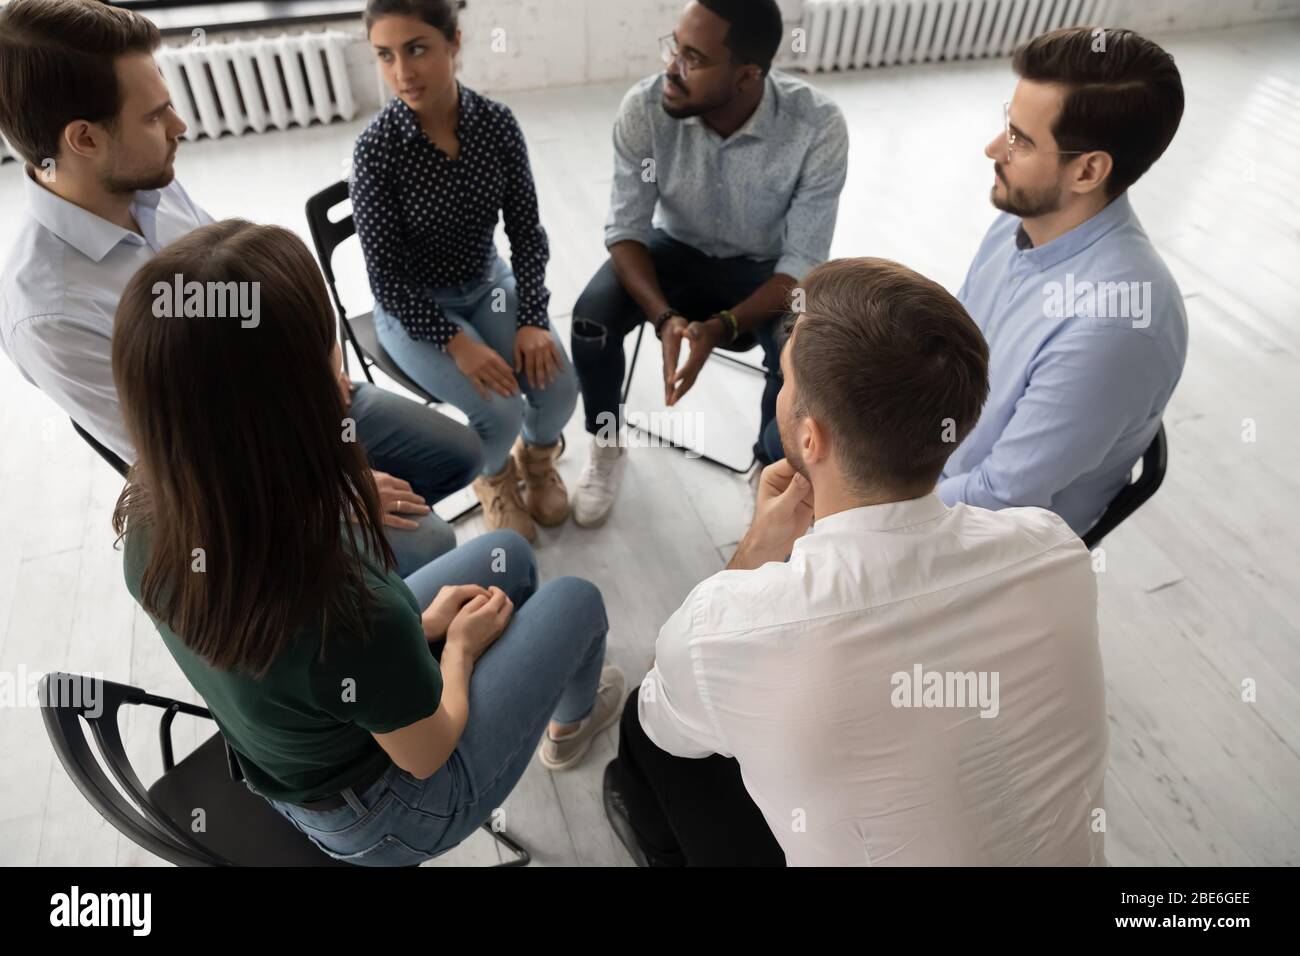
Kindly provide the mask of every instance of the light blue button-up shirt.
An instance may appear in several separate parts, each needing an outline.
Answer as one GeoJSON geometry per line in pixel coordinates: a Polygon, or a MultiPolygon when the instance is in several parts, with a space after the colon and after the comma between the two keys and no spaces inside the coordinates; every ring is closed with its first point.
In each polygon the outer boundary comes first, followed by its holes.
{"type": "Polygon", "coordinates": [[[987,339],[990,352],[990,394],[977,426],[949,458],[938,492],[946,503],[964,502],[992,509],[1031,505],[1055,510],[1080,536],[1095,524],[1153,438],[1185,362],[1188,331],[1183,299],[1176,283],[1139,222],[1125,192],[1088,221],[1038,248],[1031,246],[1016,217],[1003,213],[986,234],[958,296],[987,339]]]}
{"type": "Polygon", "coordinates": [[[759,105],[742,127],[724,140],[697,116],[681,119],[670,118],[661,107],[664,73],[641,80],[625,96],[614,125],[615,166],[605,236],[606,246],[629,239],[647,243],[654,227],[715,258],[747,257],[757,260],[777,259],[774,270],[798,279],[827,258],[847,170],[848,130],[840,109],[828,97],[801,80],[776,70],[768,73],[759,105]]]}
{"type": "Polygon", "coordinates": [[[35,181],[29,169],[24,176],[27,215],[20,217],[7,263],[0,274],[0,345],[26,379],[55,401],[64,412],[125,461],[134,461],[135,454],[122,419],[111,367],[111,337],[117,304],[130,278],[164,246],[212,220],[175,180],[163,189],[138,191],[130,208],[141,233],[117,226],[56,195],[35,181]]]}

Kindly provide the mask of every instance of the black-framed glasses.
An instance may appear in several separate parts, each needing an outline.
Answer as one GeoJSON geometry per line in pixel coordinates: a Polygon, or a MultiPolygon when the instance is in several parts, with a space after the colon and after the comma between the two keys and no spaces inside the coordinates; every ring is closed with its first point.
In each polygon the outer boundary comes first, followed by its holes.
{"type": "Polygon", "coordinates": [[[678,69],[682,77],[686,78],[693,71],[705,69],[716,65],[716,61],[710,61],[691,51],[685,53],[681,51],[673,34],[669,34],[660,38],[658,42],[661,58],[666,67],[671,67],[674,63],[678,64],[678,69]]]}
{"type": "MultiPolygon", "coordinates": [[[[1036,146],[1026,143],[1014,130],[1010,121],[1009,112],[1009,101],[1003,103],[1003,112],[1004,126],[1007,148],[1007,162],[1011,161],[1017,148],[1023,155],[1036,151],[1040,151],[1036,146]]],[[[1063,155],[1080,155],[1094,150],[1041,150],[1041,152],[1063,155]]]]}

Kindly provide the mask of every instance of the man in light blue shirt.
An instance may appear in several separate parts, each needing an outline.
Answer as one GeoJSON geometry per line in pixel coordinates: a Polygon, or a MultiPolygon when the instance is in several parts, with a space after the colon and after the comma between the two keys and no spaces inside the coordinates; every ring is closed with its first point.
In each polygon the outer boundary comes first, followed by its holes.
{"type": "MultiPolygon", "coordinates": [[[[42,391],[89,434],[128,464],[137,457],[123,421],[111,367],[112,324],[123,289],[137,270],[167,244],[214,220],[193,202],[174,177],[174,160],[186,125],[173,108],[152,54],[161,40],[152,22],[134,12],[84,0],[13,1],[0,11],[0,130],[26,162],[23,178],[27,215],[15,217],[17,229],[0,278],[0,346],[25,378],[42,391]]],[[[456,545],[454,531],[426,505],[467,484],[481,466],[481,448],[475,435],[464,426],[416,402],[367,384],[339,381],[345,405],[372,465],[399,571],[408,575],[456,545]]]]}
{"type": "Polygon", "coordinates": [[[1172,140],[1184,109],[1181,81],[1173,59],[1156,44],[1130,31],[1074,28],[1038,36],[1016,52],[1013,65],[1021,79],[1005,112],[1005,127],[984,151],[994,162],[993,204],[1003,211],[985,237],[957,296],[985,335],[990,351],[990,395],[978,424],[948,459],[938,490],[946,504],[963,502],[991,509],[1031,505],[1053,509],[1081,536],[1095,524],[1155,435],[1185,362],[1188,330],[1182,295],[1132,209],[1126,189],[1152,165],[1172,140]]]}

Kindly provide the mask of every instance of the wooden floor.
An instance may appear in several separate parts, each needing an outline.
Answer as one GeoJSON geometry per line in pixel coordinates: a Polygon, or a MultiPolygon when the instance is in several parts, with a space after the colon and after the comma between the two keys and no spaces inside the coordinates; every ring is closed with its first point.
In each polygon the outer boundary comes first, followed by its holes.
{"type": "MultiPolygon", "coordinates": [[[[1134,206],[1183,287],[1192,329],[1188,368],[1166,416],[1171,452],[1169,475],[1159,495],[1106,542],[1100,613],[1111,731],[1107,854],[1115,865],[1294,864],[1300,860],[1300,448],[1292,421],[1300,400],[1300,114],[1300,23],[1288,22],[1163,39],[1180,63],[1188,96],[1184,124],[1168,155],[1133,191],[1134,206]],[[1253,681],[1258,699],[1242,702],[1242,681],[1253,681]]],[[[107,521],[120,484],[78,439],[56,408],[0,361],[0,672],[12,680],[48,669],[93,672],[173,697],[194,698],[151,626],[126,593],[107,521]]],[[[894,257],[955,289],[993,213],[987,202],[992,166],[981,154],[1014,84],[1007,60],[820,77],[816,81],[842,104],[852,130],[851,167],[833,253],[894,257]]],[[[657,628],[696,582],[720,569],[741,531],[741,481],[714,466],[663,448],[634,452],[618,509],[601,530],[543,529],[538,553],[544,577],[580,573],[599,584],[610,611],[610,656],[636,681],[650,663],[657,628]]],[[[556,320],[567,335],[567,311],[603,256],[601,229],[608,201],[610,119],[624,90],[606,86],[508,95],[527,135],[553,253],[549,274],[556,320]]],[[[80,796],[54,758],[34,708],[0,710],[0,864],[144,865],[159,862],[106,825],[80,796]]],[[[361,121],[332,127],[185,145],[177,169],[192,196],[215,214],[277,222],[307,233],[301,206],[308,192],[338,179],[361,121]]],[[[534,763],[505,805],[506,824],[542,865],[628,865],[605,823],[598,794],[601,770],[616,748],[611,730],[580,770],[552,775],[534,763]]],[[[745,371],[710,366],[686,406],[711,452],[744,465],[755,424],[759,380],[745,371]]],[[[126,736],[147,780],[158,768],[153,722],[133,718],[126,736]]],[[[433,865],[496,861],[492,841],[480,834],[433,865]]],[[[577,416],[561,471],[574,482],[586,451],[577,416]]],[[[656,410],[654,372],[643,365],[631,406],[656,410]]],[[[0,207],[18,202],[18,168],[0,167],[0,207]]],[[[192,747],[204,726],[180,719],[179,740],[192,747]]],[[[482,531],[475,517],[458,528],[463,540],[482,531]]],[[[365,296],[354,269],[349,298],[365,296]]]]}

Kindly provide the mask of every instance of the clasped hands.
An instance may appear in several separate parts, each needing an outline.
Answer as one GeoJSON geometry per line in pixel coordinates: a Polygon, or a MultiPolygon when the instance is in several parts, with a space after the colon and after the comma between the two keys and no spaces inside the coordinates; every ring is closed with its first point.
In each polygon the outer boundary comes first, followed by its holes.
{"type": "Polygon", "coordinates": [[[430,643],[446,637],[447,645],[445,652],[464,653],[471,664],[503,633],[513,614],[514,604],[501,588],[494,586],[487,588],[472,584],[443,586],[421,616],[422,630],[430,643]]]}
{"type": "Polygon", "coordinates": [[[659,333],[662,341],[665,401],[668,406],[673,406],[689,391],[712,350],[729,339],[726,325],[723,319],[716,315],[706,320],[692,323],[680,315],[674,315],[664,321],[659,333]],[[678,367],[683,340],[690,342],[688,359],[678,367]]]}

